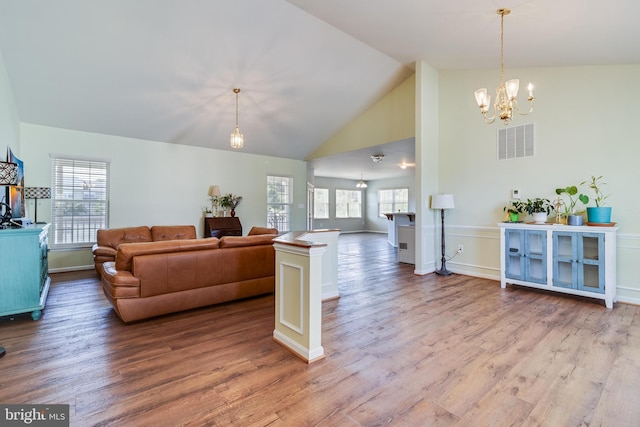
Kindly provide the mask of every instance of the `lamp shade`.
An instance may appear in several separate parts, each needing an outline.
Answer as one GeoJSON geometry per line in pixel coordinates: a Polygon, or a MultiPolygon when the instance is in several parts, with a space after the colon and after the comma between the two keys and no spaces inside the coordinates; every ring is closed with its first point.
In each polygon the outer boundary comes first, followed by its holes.
{"type": "Polygon", "coordinates": [[[51,199],[51,189],[46,187],[26,187],[24,190],[24,195],[25,199],[51,199]]]}
{"type": "Polygon", "coordinates": [[[221,196],[221,194],[220,189],[218,185],[211,185],[209,188],[209,190],[208,195],[211,197],[217,196],[221,196]]]}
{"type": "Polygon", "coordinates": [[[454,198],[452,194],[438,194],[432,196],[431,203],[431,209],[454,209],[454,198]]]}
{"type": "Polygon", "coordinates": [[[6,162],[0,162],[0,185],[17,185],[18,181],[18,166],[16,163],[6,162]]]}

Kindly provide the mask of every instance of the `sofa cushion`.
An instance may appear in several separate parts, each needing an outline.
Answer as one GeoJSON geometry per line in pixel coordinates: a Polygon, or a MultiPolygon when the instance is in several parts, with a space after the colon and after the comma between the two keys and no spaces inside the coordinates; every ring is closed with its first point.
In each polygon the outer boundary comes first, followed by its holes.
{"type": "Polygon", "coordinates": [[[169,240],[167,241],[147,242],[132,244],[124,244],[120,245],[115,261],[115,268],[119,271],[132,271],[132,259],[136,256],[151,254],[178,252],[194,251],[219,248],[220,239],[214,238],[206,239],[169,240]]]}
{"type": "Polygon", "coordinates": [[[178,226],[151,226],[151,233],[152,241],[180,240],[191,239],[196,239],[197,236],[195,226],[191,225],[182,225],[178,226]]]}
{"type": "Polygon", "coordinates": [[[146,226],[141,226],[137,227],[133,227],[109,229],[101,229],[97,230],[97,245],[109,247],[117,249],[120,244],[125,243],[148,242],[152,241],[150,228],[146,226]]]}
{"type": "Polygon", "coordinates": [[[248,236],[256,235],[273,234],[278,235],[279,233],[277,228],[258,227],[254,226],[255,227],[252,227],[248,234],[248,236]]]}
{"type": "Polygon", "coordinates": [[[223,249],[224,248],[232,248],[236,247],[249,246],[264,245],[273,244],[273,240],[276,236],[269,234],[265,234],[263,235],[241,236],[225,236],[220,239],[219,247],[223,249]]]}

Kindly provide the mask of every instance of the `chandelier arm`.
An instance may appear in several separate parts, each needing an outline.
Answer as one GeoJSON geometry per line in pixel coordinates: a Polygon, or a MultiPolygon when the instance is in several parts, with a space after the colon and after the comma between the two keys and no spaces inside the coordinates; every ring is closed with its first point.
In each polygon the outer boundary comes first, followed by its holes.
{"type": "Polygon", "coordinates": [[[533,104],[533,100],[534,99],[530,100],[530,107],[529,111],[525,112],[522,112],[520,111],[518,103],[516,99],[515,99],[512,101],[514,105],[514,110],[520,115],[527,115],[533,112],[534,109],[533,104]]]}

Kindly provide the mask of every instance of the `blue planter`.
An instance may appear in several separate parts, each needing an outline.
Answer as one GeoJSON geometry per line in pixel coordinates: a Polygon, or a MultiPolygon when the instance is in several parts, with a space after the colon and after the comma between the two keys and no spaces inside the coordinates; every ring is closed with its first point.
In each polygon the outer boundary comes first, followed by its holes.
{"type": "Polygon", "coordinates": [[[587,207],[587,217],[589,223],[611,223],[611,213],[612,207],[587,207]]]}

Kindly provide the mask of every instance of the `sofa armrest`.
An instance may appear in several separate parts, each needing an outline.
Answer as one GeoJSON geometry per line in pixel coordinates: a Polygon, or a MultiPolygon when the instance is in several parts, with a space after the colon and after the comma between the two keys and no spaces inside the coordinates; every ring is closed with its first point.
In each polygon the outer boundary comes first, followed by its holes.
{"type": "Polygon", "coordinates": [[[254,226],[253,226],[249,232],[247,236],[258,235],[273,234],[278,235],[279,233],[277,228],[260,227],[254,226]]]}
{"type": "Polygon", "coordinates": [[[107,246],[102,246],[95,244],[94,244],[92,248],[92,252],[94,256],[103,256],[112,257],[115,259],[116,253],[117,255],[117,250],[111,247],[107,246]]]}
{"type": "Polygon", "coordinates": [[[140,280],[129,271],[120,271],[116,270],[114,262],[105,262],[103,265],[102,281],[104,293],[111,299],[122,298],[131,298],[140,297],[140,280]]]}

